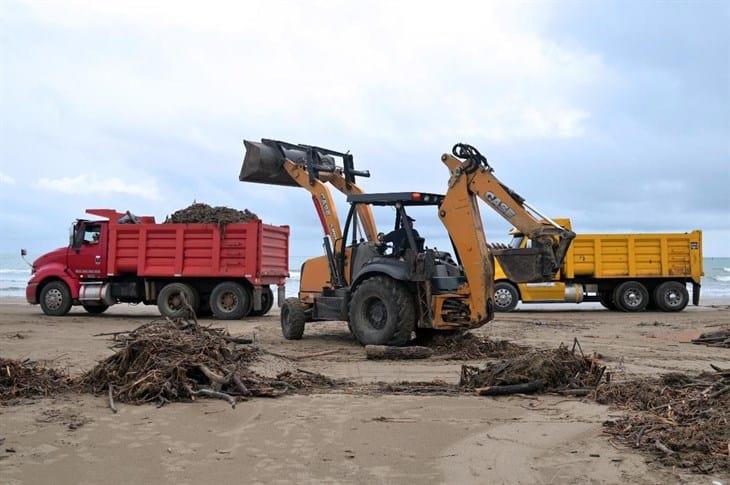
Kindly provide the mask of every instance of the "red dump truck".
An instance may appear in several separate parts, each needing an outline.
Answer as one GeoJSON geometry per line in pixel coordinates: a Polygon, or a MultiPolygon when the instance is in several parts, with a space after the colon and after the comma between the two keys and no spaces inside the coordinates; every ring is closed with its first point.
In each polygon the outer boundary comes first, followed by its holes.
{"type": "Polygon", "coordinates": [[[32,275],[26,290],[27,302],[40,305],[45,314],[59,316],[68,313],[72,305],[81,305],[90,313],[101,313],[116,302],[157,304],[162,315],[172,317],[182,316],[190,306],[202,315],[212,313],[218,319],[236,319],[251,315],[263,315],[271,309],[274,299],[270,285],[277,285],[279,299],[283,301],[285,280],[288,275],[289,227],[264,224],[259,220],[224,225],[208,224],[157,224],[152,216],[141,217],[108,209],[88,209],[86,213],[101,217],[106,220],[77,220],[72,228],[69,245],[41,256],[32,264],[32,275]]]}

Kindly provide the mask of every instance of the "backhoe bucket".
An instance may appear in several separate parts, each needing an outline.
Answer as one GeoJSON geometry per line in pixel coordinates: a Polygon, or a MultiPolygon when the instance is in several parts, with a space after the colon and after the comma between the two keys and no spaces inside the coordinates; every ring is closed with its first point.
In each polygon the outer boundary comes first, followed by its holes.
{"type": "Polygon", "coordinates": [[[508,248],[500,249],[492,248],[491,250],[509,280],[518,283],[531,283],[551,280],[553,275],[547,256],[541,248],[508,248]]]}
{"type": "MultiPolygon", "coordinates": [[[[240,181],[277,185],[298,187],[299,186],[289,175],[284,168],[284,158],[279,150],[272,146],[266,144],[244,140],[245,151],[245,155],[241,171],[239,177],[240,181]]],[[[296,163],[301,163],[305,160],[306,155],[304,151],[287,149],[283,151],[287,158],[296,163]]]]}

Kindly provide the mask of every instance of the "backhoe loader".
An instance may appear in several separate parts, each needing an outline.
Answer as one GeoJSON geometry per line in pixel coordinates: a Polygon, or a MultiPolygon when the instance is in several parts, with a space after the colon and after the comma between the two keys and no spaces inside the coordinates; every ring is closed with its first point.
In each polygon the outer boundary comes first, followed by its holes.
{"type": "Polygon", "coordinates": [[[324,255],[307,260],[302,265],[298,298],[287,298],[281,309],[282,332],[286,339],[301,339],[306,322],[321,320],[344,320],[360,344],[405,345],[416,334],[475,328],[491,321],[494,313],[494,256],[512,281],[531,282],[550,280],[559,269],[574,235],[528,205],[522,197],[499,181],[485,158],[471,145],[459,144],[441,158],[450,175],[446,194],[403,192],[366,194],[356,183],[356,177],[369,177],[369,172],[355,170],[352,155],[319,147],[264,139],[261,143],[245,141],[246,152],[239,179],[243,181],[305,188],[310,192],[325,234],[323,241],[324,255]],[[531,248],[488,247],[477,200],[481,199],[534,242],[531,248]],[[455,259],[448,253],[428,248],[413,226],[406,210],[415,206],[433,206],[452,240],[455,259]],[[400,243],[389,249],[378,234],[371,206],[390,206],[395,211],[394,232],[401,235],[400,243]],[[342,228],[327,182],[344,193],[350,206],[342,228]],[[367,238],[358,238],[359,228],[367,238]],[[342,159],[342,166],[337,165],[336,158],[342,159]]]}

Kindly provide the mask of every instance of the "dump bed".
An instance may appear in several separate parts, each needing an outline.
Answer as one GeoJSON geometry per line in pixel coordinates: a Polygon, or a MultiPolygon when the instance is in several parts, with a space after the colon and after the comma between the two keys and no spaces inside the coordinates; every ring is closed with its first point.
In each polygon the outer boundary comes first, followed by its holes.
{"type": "Polygon", "coordinates": [[[702,273],[702,245],[701,230],[687,233],[642,234],[580,234],[574,239],[564,263],[564,277],[569,279],[585,277],[598,279],[623,278],[688,278],[699,284],[702,273]]]}
{"type": "Polygon", "coordinates": [[[233,223],[222,226],[214,224],[157,224],[153,223],[131,224],[109,224],[108,275],[135,274],[140,277],[208,277],[247,278],[254,284],[282,284],[288,275],[289,227],[268,225],[258,221],[243,223],[233,223]]]}

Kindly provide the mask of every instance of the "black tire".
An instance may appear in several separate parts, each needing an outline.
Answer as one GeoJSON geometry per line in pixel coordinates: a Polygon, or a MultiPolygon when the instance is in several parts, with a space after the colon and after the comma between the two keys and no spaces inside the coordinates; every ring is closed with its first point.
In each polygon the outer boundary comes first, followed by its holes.
{"type": "Polygon", "coordinates": [[[175,282],[165,285],[159,293],[157,299],[157,305],[161,315],[170,318],[183,318],[189,316],[189,309],[183,304],[182,295],[184,294],[185,298],[196,313],[199,305],[199,297],[196,290],[188,284],[175,282]]]}
{"type": "Polygon", "coordinates": [[[64,282],[60,281],[52,281],[44,285],[40,293],[40,303],[42,310],[46,315],[53,316],[62,316],[67,314],[71,308],[73,303],[70,290],[64,282]]]}
{"type": "Polygon", "coordinates": [[[407,288],[401,283],[386,276],[374,276],[361,283],[354,292],[350,303],[349,318],[353,332],[357,340],[363,345],[385,345],[402,346],[408,342],[415,327],[416,318],[413,297],[407,288]]]}
{"type": "Polygon", "coordinates": [[[609,290],[610,291],[602,291],[598,293],[600,304],[606,309],[614,311],[617,310],[616,306],[613,299],[613,291],[609,290]]]}
{"type": "Polygon", "coordinates": [[[201,297],[200,304],[198,308],[196,316],[200,318],[207,318],[213,315],[212,311],[210,307],[210,303],[209,301],[210,295],[205,295],[201,297]]]}
{"type": "Polygon", "coordinates": [[[614,303],[619,310],[626,312],[640,312],[645,310],[649,302],[649,293],[645,286],[641,282],[635,281],[627,281],[620,284],[614,289],[613,298],[614,303]]]}
{"type": "Polygon", "coordinates": [[[517,289],[512,283],[502,281],[495,284],[494,308],[496,312],[509,312],[515,309],[519,301],[519,294],[517,289]]]}
{"type": "Polygon", "coordinates": [[[266,315],[271,309],[273,305],[274,301],[274,296],[272,290],[267,286],[262,288],[261,301],[261,310],[253,310],[253,307],[249,315],[256,317],[266,315]]]}
{"type": "Polygon", "coordinates": [[[217,285],[211,293],[209,300],[209,305],[213,315],[218,319],[225,320],[229,320],[240,319],[248,315],[251,309],[252,301],[250,290],[241,284],[231,281],[225,281],[217,285]]]}
{"type": "Polygon", "coordinates": [[[677,312],[682,310],[689,304],[689,294],[685,284],[677,281],[667,281],[657,286],[653,295],[656,306],[661,310],[667,312],[677,312]]]}
{"type": "Polygon", "coordinates": [[[109,307],[108,305],[104,304],[82,304],[83,308],[90,314],[101,314],[105,312],[109,307]]]}
{"type": "Polygon", "coordinates": [[[304,306],[298,298],[292,297],[285,300],[284,304],[281,308],[281,312],[280,316],[282,332],[285,339],[290,340],[300,340],[303,336],[306,320],[306,314],[304,306]]]}

